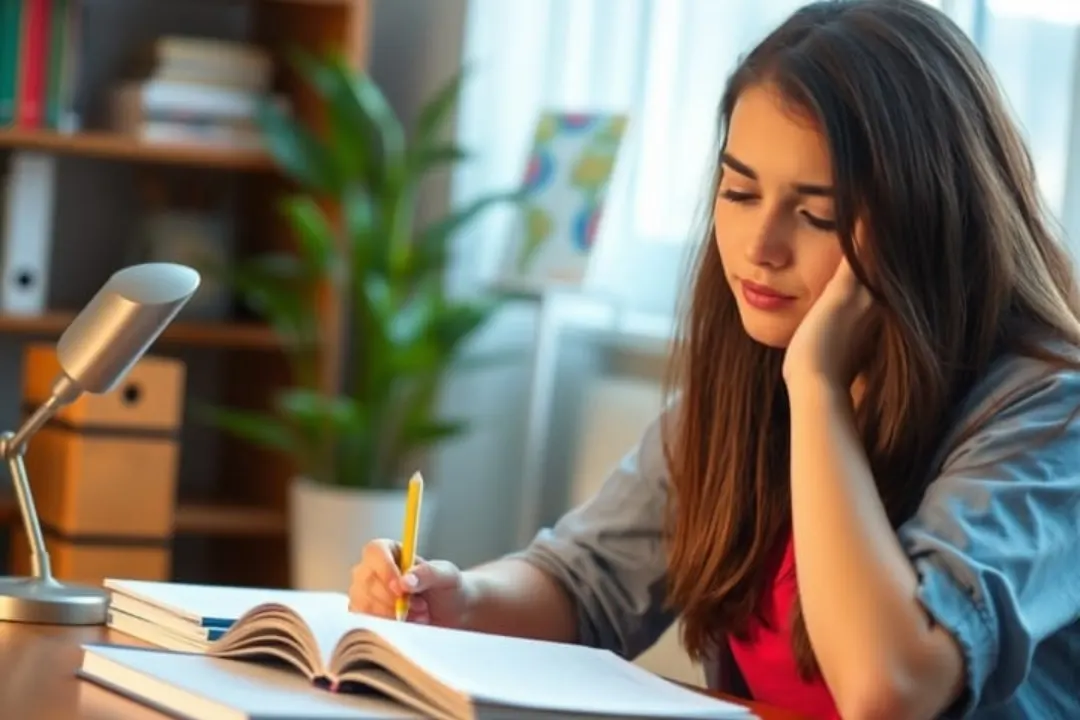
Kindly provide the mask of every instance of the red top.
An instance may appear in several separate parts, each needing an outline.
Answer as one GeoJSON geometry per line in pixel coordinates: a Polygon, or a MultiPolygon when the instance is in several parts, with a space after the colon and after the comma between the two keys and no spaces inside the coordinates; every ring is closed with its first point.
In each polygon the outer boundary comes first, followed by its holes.
{"type": "Polygon", "coordinates": [[[793,545],[789,536],[777,573],[762,599],[764,606],[761,614],[767,618],[770,627],[766,627],[756,620],[752,620],[748,636],[745,640],[729,637],[731,651],[754,700],[818,718],[830,720],[840,719],[827,685],[820,679],[807,683],[800,678],[790,642],[791,638],[790,618],[797,591],[793,545]]]}

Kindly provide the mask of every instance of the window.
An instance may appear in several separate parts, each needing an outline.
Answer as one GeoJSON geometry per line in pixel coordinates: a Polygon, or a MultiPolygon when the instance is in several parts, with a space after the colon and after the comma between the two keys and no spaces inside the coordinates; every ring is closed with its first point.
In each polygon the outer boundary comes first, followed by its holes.
{"type": "Polygon", "coordinates": [[[1080,19],[1080,3],[1042,0],[990,0],[976,38],[1005,92],[1015,116],[1024,131],[1036,168],[1041,189],[1049,207],[1060,216],[1064,210],[1068,164],[1073,161],[1069,150],[1076,80],[1077,23],[1080,19]]]}

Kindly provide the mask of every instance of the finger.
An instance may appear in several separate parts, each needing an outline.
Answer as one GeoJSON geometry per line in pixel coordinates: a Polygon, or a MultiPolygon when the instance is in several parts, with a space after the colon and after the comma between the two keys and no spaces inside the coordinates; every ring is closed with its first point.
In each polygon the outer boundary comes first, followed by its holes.
{"type": "Polygon", "coordinates": [[[378,607],[385,609],[387,612],[392,613],[398,596],[378,577],[373,575],[370,579],[369,583],[366,588],[367,597],[372,604],[378,607]]]}
{"type": "Polygon", "coordinates": [[[366,602],[367,588],[371,574],[368,566],[361,563],[353,566],[351,570],[351,579],[348,591],[348,607],[349,611],[354,612],[360,611],[362,605],[366,602]]]}
{"type": "MultiPolygon", "coordinates": [[[[370,611],[374,608],[392,608],[397,596],[386,579],[386,573],[380,561],[361,563],[353,568],[352,579],[349,592],[350,609],[356,611],[370,611]]],[[[381,609],[378,614],[384,614],[381,609]]]]}
{"type": "Polygon", "coordinates": [[[395,614],[395,598],[377,576],[369,575],[364,584],[355,594],[355,598],[351,602],[351,607],[353,611],[381,617],[392,618],[395,614]]]}
{"type": "Polygon", "coordinates": [[[426,561],[419,558],[413,568],[392,584],[395,591],[405,593],[416,593],[449,587],[455,582],[456,568],[449,562],[440,560],[426,561]]]}
{"type": "Polygon", "coordinates": [[[432,561],[428,561],[418,556],[415,560],[412,569],[405,573],[398,573],[388,584],[392,592],[401,595],[418,593],[430,588],[430,582],[425,582],[425,578],[429,570],[425,569],[432,561]]]}
{"type": "Polygon", "coordinates": [[[401,575],[398,566],[398,559],[400,552],[400,544],[391,540],[376,540],[366,544],[360,564],[366,567],[382,581],[384,585],[388,585],[401,575]]]}

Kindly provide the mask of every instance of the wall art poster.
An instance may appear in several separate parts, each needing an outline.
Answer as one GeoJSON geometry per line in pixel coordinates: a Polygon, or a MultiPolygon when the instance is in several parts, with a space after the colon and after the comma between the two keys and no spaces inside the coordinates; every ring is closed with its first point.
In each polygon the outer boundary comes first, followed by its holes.
{"type": "Polygon", "coordinates": [[[519,206],[519,222],[514,225],[510,271],[512,282],[531,287],[553,284],[576,285],[581,282],[599,231],[610,181],[628,120],[623,114],[548,113],[542,115],[537,125],[523,180],[524,199],[519,206]]]}

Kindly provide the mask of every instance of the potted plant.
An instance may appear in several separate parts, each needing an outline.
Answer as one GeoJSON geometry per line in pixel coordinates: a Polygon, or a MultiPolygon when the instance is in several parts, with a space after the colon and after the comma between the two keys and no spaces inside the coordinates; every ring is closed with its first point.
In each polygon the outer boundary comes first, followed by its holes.
{"type": "MultiPolygon", "coordinates": [[[[464,345],[498,307],[499,297],[452,298],[443,287],[452,237],[487,208],[517,199],[518,191],[485,196],[425,227],[417,227],[420,183],[431,171],[464,160],[463,150],[441,138],[444,123],[455,107],[463,75],[457,76],[424,105],[414,131],[407,132],[376,85],[337,56],[296,56],[296,66],[326,111],[321,132],[267,102],[258,118],[269,154],[297,187],[282,202],[282,211],[297,240],[297,252],[265,254],[244,259],[225,273],[237,295],[280,335],[293,380],[277,394],[272,412],[217,407],[203,409],[203,417],[228,433],[283,453],[297,469],[291,486],[289,520],[293,585],[304,589],[343,589],[363,544],[374,537],[400,534],[407,480],[431,447],[467,430],[463,420],[439,416],[437,405],[441,386],[450,367],[460,367],[464,345]],[[320,374],[319,294],[328,290],[344,298],[350,316],[344,346],[353,348],[342,387],[326,388],[320,374]]],[[[424,520],[430,520],[433,508],[431,492],[425,494],[424,520]]]]}

